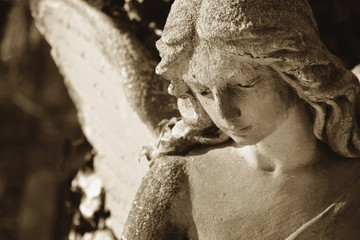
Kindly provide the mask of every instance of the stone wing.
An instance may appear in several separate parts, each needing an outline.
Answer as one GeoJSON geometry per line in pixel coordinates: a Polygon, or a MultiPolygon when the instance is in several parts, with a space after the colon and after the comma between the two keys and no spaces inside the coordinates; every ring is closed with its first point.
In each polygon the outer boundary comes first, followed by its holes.
{"type": "Polygon", "coordinates": [[[70,95],[76,106],[83,131],[96,152],[95,165],[96,171],[101,178],[107,192],[106,201],[112,215],[115,233],[120,236],[124,224],[136,192],[142,178],[148,169],[148,165],[146,161],[137,162],[142,145],[157,141],[157,124],[162,119],[177,116],[176,99],[167,94],[167,82],[155,75],[154,71],[157,61],[138,40],[129,32],[120,28],[107,16],[100,11],[81,0],[31,0],[32,13],[38,28],[52,47],[51,54],[64,78],[70,95]]]}

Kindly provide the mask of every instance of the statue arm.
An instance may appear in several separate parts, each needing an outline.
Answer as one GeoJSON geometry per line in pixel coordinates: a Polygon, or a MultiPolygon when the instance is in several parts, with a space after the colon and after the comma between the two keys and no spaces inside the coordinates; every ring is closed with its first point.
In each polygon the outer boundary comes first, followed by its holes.
{"type": "Polygon", "coordinates": [[[191,205],[189,197],[188,182],[185,166],[185,158],[181,157],[162,157],[164,158],[155,159],[149,171],[143,180],[135,198],[126,223],[122,237],[122,239],[135,240],[164,240],[168,239],[181,240],[187,239],[188,223],[191,219],[191,205]]]}

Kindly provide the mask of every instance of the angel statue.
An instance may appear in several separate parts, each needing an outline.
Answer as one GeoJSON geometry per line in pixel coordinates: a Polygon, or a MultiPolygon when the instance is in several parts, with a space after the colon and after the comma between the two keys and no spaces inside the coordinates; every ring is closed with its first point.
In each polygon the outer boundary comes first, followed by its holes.
{"type": "Polygon", "coordinates": [[[182,156],[161,156],[161,145],[153,160],[153,164],[141,185],[126,224],[122,239],[291,239],[360,239],[360,160],[360,139],[358,121],[360,84],[358,78],[350,71],[346,69],[340,60],[329,52],[320,40],[317,26],[307,0],[227,0],[223,1],[207,0],[176,0],[171,9],[161,38],[156,44],[162,59],[155,70],[158,74],[171,81],[169,92],[177,98],[183,119],[176,123],[163,140],[167,145],[176,144],[175,138],[183,131],[191,132],[188,128],[203,130],[216,127],[232,140],[212,146],[197,147],[182,156]]]}
{"type": "Polygon", "coordinates": [[[94,166],[104,181],[114,222],[115,231],[124,240],[225,240],[234,239],[301,240],[355,240],[360,238],[360,136],[358,121],[360,84],[356,75],[345,67],[341,61],[329,52],[321,41],[311,8],[306,0],[177,0],[173,3],[160,39],[156,43],[161,59],[159,64],[119,26],[114,25],[80,0],[33,0],[33,14],[40,30],[51,44],[54,58],[65,77],[80,114],[84,131],[97,152],[94,166]],[[135,157],[138,147],[150,141],[157,142],[144,148],[143,153],[150,161],[150,168],[136,166],[127,159],[135,157]],[[141,120],[154,131],[158,122],[163,127],[156,141],[154,135],[142,125],[141,120]],[[174,98],[165,95],[163,78],[170,81],[168,91],[174,98]],[[62,18],[63,12],[77,16],[73,22],[62,18]],[[86,66],[91,66],[88,73],[80,76],[78,70],[86,66]],[[128,211],[137,188],[137,192],[126,221],[123,213],[128,211]],[[175,97],[180,116],[172,108],[175,97]],[[159,77],[152,74],[154,67],[159,77]],[[72,34],[64,35],[72,28],[72,34]]]}

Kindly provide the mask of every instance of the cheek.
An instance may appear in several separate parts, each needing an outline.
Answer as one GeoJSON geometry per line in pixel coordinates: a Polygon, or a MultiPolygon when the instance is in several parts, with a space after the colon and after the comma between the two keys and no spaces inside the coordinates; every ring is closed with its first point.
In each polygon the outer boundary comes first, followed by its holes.
{"type": "Polygon", "coordinates": [[[216,125],[220,128],[225,125],[229,125],[226,123],[228,122],[226,117],[223,114],[222,110],[219,110],[220,107],[218,102],[214,99],[202,97],[198,97],[199,102],[200,102],[204,109],[215,124],[216,125]]]}
{"type": "Polygon", "coordinates": [[[213,120],[213,116],[214,116],[218,115],[216,113],[217,106],[216,108],[216,103],[213,99],[209,99],[201,96],[198,96],[198,99],[200,103],[204,109],[213,120]]]}
{"type": "Polygon", "coordinates": [[[252,121],[257,122],[267,128],[271,128],[279,125],[286,119],[288,110],[288,103],[284,102],[284,98],[278,93],[273,90],[267,91],[261,91],[256,93],[257,96],[253,98],[255,105],[252,109],[254,113],[252,116],[252,121]]]}

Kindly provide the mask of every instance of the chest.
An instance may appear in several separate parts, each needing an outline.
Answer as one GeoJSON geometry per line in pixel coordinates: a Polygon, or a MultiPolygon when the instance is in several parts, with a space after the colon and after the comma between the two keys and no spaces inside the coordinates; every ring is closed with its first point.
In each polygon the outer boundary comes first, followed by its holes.
{"type": "MultiPolygon", "coordinates": [[[[233,156],[227,150],[221,149],[192,159],[188,165],[193,217],[198,233],[198,239],[286,239],[310,222],[313,227],[330,227],[335,218],[342,218],[346,221],[351,221],[345,225],[350,226],[352,222],[356,222],[360,214],[356,192],[360,192],[360,187],[353,186],[353,181],[348,181],[346,177],[337,178],[342,172],[337,173],[332,170],[317,171],[310,169],[294,174],[275,176],[270,172],[256,171],[246,166],[244,162],[233,156]],[[344,212],[349,211],[349,203],[351,209],[359,213],[351,215],[351,220],[344,212]],[[352,197],[347,196],[350,190],[352,197]]],[[[348,179],[353,179],[351,170],[348,179]]],[[[338,171],[347,171],[340,167],[338,171]]],[[[355,228],[360,229],[360,225],[355,228]]]]}

